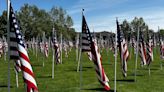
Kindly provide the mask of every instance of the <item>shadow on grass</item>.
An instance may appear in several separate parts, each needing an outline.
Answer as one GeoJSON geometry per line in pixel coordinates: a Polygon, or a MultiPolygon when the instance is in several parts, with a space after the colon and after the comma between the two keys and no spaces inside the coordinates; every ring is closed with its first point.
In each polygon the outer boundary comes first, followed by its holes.
{"type": "MultiPolygon", "coordinates": [[[[133,79],[118,79],[115,81],[120,82],[135,82],[135,80],[133,79]]],[[[110,80],[113,81],[115,80],[110,80]]]]}
{"type": "MultiPolygon", "coordinates": [[[[7,85],[0,85],[0,88],[7,88],[9,86],[7,85]]],[[[10,88],[13,88],[11,85],[10,88]]]]}
{"type": "Polygon", "coordinates": [[[85,69],[90,69],[94,67],[87,66],[89,67],[83,67],[83,69],[87,68],[85,69]]]}
{"type": "Polygon", "coordinates": [[[134,79],[123,79],[121,80],[116,80],[119,82],[135,82],[134,79]]]}
{"type": "MultiPolygon", "coordinates": [[[[136,76],[145,76],[142,74],[136,74],[136,76]]],[[[128,74],[128,76],[135,76],[135,74],[128,74]]]]}
{"type": "MultiPolygon", "coordinates": [[[[137,69],[140,70],[149,70],[148,68],[139,68],[141,69],[137,69]]],[[[160,70],[155,68],[150,68],[150,70],[156,70],[160,70]]]]}
{"type": "Polygon", "coordinates": [[[113,92],[115,91],[111,89],[110,91],[107,91],[103,88],[92,88],[88,89],[81,89],[83,90],[87,90],[94,91],[98,92],[96,91],[101,92],[113,92]]]}
{"type": "MultiPolygon", "coordinates": [[[[153,69],[149,69],[152,70],[161,70],[159,69],[151,68],[153,69]]],[[[147,70],[148,70],[148,69],[147,68],[147,70]]]]}
{"type": "Polygon", "coordinates": [[[43,76],[37,76],[37,78],[52,78],[52,76],[50,75],[47,75],[43,76]]]}

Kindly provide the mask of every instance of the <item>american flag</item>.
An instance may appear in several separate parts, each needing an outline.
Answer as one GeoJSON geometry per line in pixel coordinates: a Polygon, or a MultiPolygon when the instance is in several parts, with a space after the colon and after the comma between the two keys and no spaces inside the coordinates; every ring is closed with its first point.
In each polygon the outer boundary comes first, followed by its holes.
{"type": "Polygon", "coordinates": [[[115,45],[113,36],[110,36],[111,44],[110,49],[114,54],[115,50],[114,52],[115,48],[115,45]]]}
{"type": "Polygon", "coordinates": [[[3,52],[3,43],[4,42],[0,41],[0,58],[2,56],[3,52]]]}
{"type": "Polygon", "coordinates": [[[82,24],[82,52],[87,52],[91,51],[91,46],[92,38],[88,27],[84,16],[83,15],[82,24]]]}
{"type": "Polygon", "coordinates": [[[160,39],[160,55],[161,59],[164,59],[164,44],[162,39],[160,39]]]}
{"type": "Polygon", "coordinates": [[[40,41],[39,43],[39,47],[41,48],[39,48],[41,53],[44,53],[44,43],[40,41]]]}
{"type": "Polygon", "coordinates": [[[15,61],[15,69],[17,72],[21,72],[21,63],[19,59],[15,61]]]}
{"type": "Polygon", "coordinates": [[[65,55],[65,57],[68,57],[68,50],[67,52],[68,47],[67,43],[64,41],[63,45],[65,45],[63,47],[65,55]]]}
{"type": "Polygon", "coordinates": [[[53,29],[53,42],[55,53],[56,64],[62,63],[60,61],[60,54],[59,43],[57,41],[56,32],[54,28],[53,29]]]}
{"type": "Polygon", "coordinates": [[[134,47],[134,54],[136,54],[136,41],[134,36],[131,40],[132,44],[131,42],[133,49],[134,47]]]}
{"type": "Polygon", "coordinates": [[[44,52],[46,57],[48,57],[48,50],[49,50],[48,46],[48,42],[45,42],[44,47],[44,52]]]}
{"type": "Polygon", "coordinates": [[[120,30],[120,26],[119,25],[118,20],[116,21],[117,27],[118,41],[118,43],[120,54],[121,63],[123,76],[126,77],[127,75],[127,60],[129,56],[129,53],[126,41],[125,40],[123,32],[120,30]]]}
{"type": "MultiPolygon", "coordinates": [[[[21,70],[21,64],[19,58],[18,48],[16,36],[14,26],[12,22],[12,20],[10,20],[11,24],[10,22],[10,36],[9,34],[10,38],[10,44],[9,42],[10,46],[9,44],[10,48],[9,46],[10,52],[9,51],[10,54],[10,59],[13,60],[14,60],[14,67],[17,72],[20,72],[21,70]]],[[[10,19],[12,19],[12,16],[10,12],[10,19]]],[[[12,7],[9,8],[12,9],[12,7]]]]}
{"type": "Polygon", "coordinates": [[[147,47],[147,60],[146,61],[148,62],[146,62],[148,66],[153,60],[153,41],[151,37],[148,37],[146,45],[147,47]]]}
{"type": "MultiPolygon", "coordinates": [[[[37,85],[35,80],[34,75],[30,62],[27,52],[25,49],[25,45],[23,39],[23,38],[20,32],[20,25],[19,27],[18,22],[11,6],[11,3],[10,6],[10,22],[11,26],[9,26],[15,30],[12,32],[10,32],[10,34],[14,34],[15,31],[15,38],[14,38],[17,42],[17,44],[18,48],[14,48],[17,50],[19,54],[19,58],[21,62],[21,69],[23,73],[23,77],[25,84],[26,82],[27,88],[27,92],[38,92],[38,90],[37,85]]],[[[10,58],[12,56],[11,54],[10,58]]]]}
{"type": "Polygon", "coordinates": [[[139,38],[139,54],[141,59],[141,63],[142,67],[144,65],[146,65],[146,48],[145,44],[142,33],[141,34],[139,38]]]}
{"type": "Polygon", "coordinates": [[[102,59],[99,51],[97,45],[96,40],[93,41],[88,27],[84,16],[83,14],[82,23],[82,51],[85,52],[91,52],[91,57],[93,62],[95,66],[95,68],[99,82],[104,86],[105,90],[110,90],[110,85],[109,87],[108,81],[109,81],[104,71],[104,67],[103,69],[101,62],[102,64],[102,59]]]}
{"type": "Polygon", "coordinates": [[[87,55],[90,61],[92,61],[92,53],[91,52],[87,52],[87,55]]]}
{"type": "MultiPolygon", "coordinates": [[[[11,21],[10,26],[10,36],[9,34],[10,38],[10,43],[9,44],[10,48],[9,46],[10,52],[10,59],[14,59],[17,60],[19,59],[18,51],[17,47],[18,48],[16,36],[14,27],[12,26],[14,26],[11,20],[10,23],[11,21]]],[[[12,19],[12,15],[11,14],[13,12],[10,11],[10,19],[12,19]]],[[[14,20],[15,22],[17,21],[15,20],[14,20]]]]}

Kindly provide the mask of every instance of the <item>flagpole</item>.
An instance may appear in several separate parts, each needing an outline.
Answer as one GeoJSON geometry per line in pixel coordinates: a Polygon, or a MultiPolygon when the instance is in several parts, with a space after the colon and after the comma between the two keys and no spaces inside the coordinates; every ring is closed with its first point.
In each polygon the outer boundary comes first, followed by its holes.
{"type": "Polygon", "coordinates": [[[15,73],[16,77],[15,75],[16,79],[16,83],[17,89],[19,87],[18,78],[18,73],[15,69],[15,73]]]}
{"type": "MultiPolygon", "coordinates": [[[[115,74],[114,79],[114,92],[116,92],[116,82],[117,78],[116,80],[117,76],[117,30],[116,32],[115,35],[116,33],[115,38],[115,69],[114,76],[115,74]]],[[[116,17],[116,19],[117,19],[117,18],[116,17]]]]}
{"type": "Polygon", "coordinates": [[[49,54],[51,49],[51,44],[50,46],[51,42],[51,38],[49,36],[48,46],[49,52],[48,50],[48,55],[51,55],[49,54]]]}
{"type": "Polygon", "coordinates": [[[45,32],[43,32],[43,36],[42,40],[43,44],[42,42],[43,50],[43,58],[42,62],[43,61],[42,65],[44,68],[44,62],[45,56],[44,58],[45,51],[44,53],[45,49],[45,32]]]}
{"type": "MultiPolygon", "coordinates": [[[[149,36],[149,32],[147,32],[147,45],[149,45],[149,39],[150,41],[149,36]]],[[[150,63],[148,66],[148,71],[150,77],[150,63]]],[[[149,47],[146,48],[149,49],[149,47]]],[[[147,53],[149,53],[148,51],[147,53]]]]}
{"type": "MultiPolygon", "coordinates": [[[[160,55],[162,57],[160,65],[162,71],[163,67],[162,61],[163,57],[163,51],[163,49],[161,54],[162,54],[162,55],[160,55]]],[[[158,30],[158,31],[160,35],[160,30],[159,29],[160,29],[158,25],[158,30]]],[[[159,35],[159,40],[160,42],[161,38],[159,35]]],[[[163,40],[162,38],[162,42],[163,44],[163,40]]]]}
{"type": "Polygon", "coordinates": [[[149,77],[151,74],[150,65],[148,66],[149,70],[148,68],[149,72],[149,77]]]}
{"type": "Polygon", "coordinates": [[[32,44],[33,48],[32,47],[33,53],[34,56],[35,54],[35,38],[33,36],[32,40],[32,44]]]}
{"type": "Polygon", "coordinates": [[[80,63],[81,59],[81,47],[80,49],[78,61],[77,72],[79,72],[80,63]]]}
{"type": "Polygon", "coordinates": [[[139,44],[139,35],[140,27],[138,27],[138,28],[137,32],[138,30],[137,35],[137,50],[135,63],[135,83],[136,81],[137,69],[137,64],[138,56],[139,44]]]}
{"type": "MultiPolygon", "coordinates": [[[[147,31],[147,45],[148,45],[151,47],[151,45],[149,45],[150,44],[149,31],[147,31]]],[[[150,63],[148,65],[148,71],[150,77],[151,74],[150,63]]],[[[153,57],[150,56],[151,59],[153,57]]],[[[152,59],[151,60],[150,62],[152,62],[152,59]]],[[[149,49],[149,47],[146,48],[149,49]]],[[[150,52],[146,52],[149,53],[150,54],[150,52]]]]}
{"type": "Polygon", "coordinates": [[[130,36],[131,34],[130,39],[131,43],[130,44],[130,60],[131,60],[132,48],[133,47],[132,44],[132,33],[131,33],[133,30],[132,26],[129,27],[131,27],[130,36]]]}
{"type": "Polygon", "coordinates": [[[62,65],[62,33],[61,35],[61,40],[60,49],[61,57],[60,55],[61,63],[62,65]]]}
{"type": "MultiPolygon", "coordinates": [[[[79,58],[80,66],[80,92],[82,89],[82,61],[81,63],[82,59],[81,57],[82,51],[82,32],[81,34],[81,38],[80,41],[81,39],[80,44],[81,48],[80,49],[80,54],[79,58]]],[[[82,9],[82,20],[83,18],[83,13],[84,9],[82,9]]]]}
{"type": "Polygon", "coordinates": [[[52,79],[54,79],[54,50],[53,48],[53,52],[52,63],[52,79]]]}
{"type": "Polygon", "coordinates": [[[80,66],[79,65],[77,72],[79,72],[79,67],[80,67],[80,91],[82,88],[82,64],[81,59],[82,49],[80,47],[79,59],[78,63],[79,63],[80,66]]]}
{"type": "MultiPolygon", "coordinates": [[[[80,42],[79,40],[80,46],[79,59],[78,61],[77,72],[79,72],[79,68],[81,65],[81,57],[82,49],[81,51],[82,44],[81,40],[82,42],[81,38],[82,39],[82,33],[81,35],[80,39],[81,37],[80,42]]],[[[82,9],[82,19],[83,17],[83,13],[84,9],[82,9]]],[[[81,72],[81,71],[80,70],[80,72],[81,72]]],[[[81,73],[80,74],[81,76],[81,73]]]]}
{"type": "Polygon", "coordinates": [[[7,34],[8,46],[8,92],[10,92],[10,42],[9,44],[10,40],[10,36],[9,38],[10,32],[10,18],[9,20],[10,12],[10,0],[7,0],[7,32],[8,36],[7,34]]]}
{"type": "Polygon", "coordinates": [[[35,44],[36,56],[37,59],[37,51],[38,47],[37,49],[38,45],[38,36],[37,36],[35,44]]]}
{"type": "Polygon", "coordinates": [[[76,41],[77,39],[76,46],[76,61],[78,61],[78,52],[79,48],[78,50],[79,45],[78,47],[79,39],[79,34],[77,34],[77,38],[76,41]]]}
{"type": "MultiPolygon", "coordinates": [[[[54,49],[54,44],[53,42],[53,47],[52,52],[53,50],[52,62],[52,79],[54,79],[54,52],[55,54],[54,49]]],[[[55,33],[54,31],[55,31],[53,26],[53,37],[55,33]]],[[[53,40],[54,40],[54,39],[53,38],[53,40]]]]}

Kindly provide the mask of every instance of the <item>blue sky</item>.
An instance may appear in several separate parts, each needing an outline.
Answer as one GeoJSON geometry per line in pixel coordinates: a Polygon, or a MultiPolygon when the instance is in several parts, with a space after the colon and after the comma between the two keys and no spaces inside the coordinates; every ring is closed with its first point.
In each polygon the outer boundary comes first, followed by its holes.
{"type": "MultiPolygon", "coordinates": [[[[113,33],[116,29],[116,27],[115,18],[118,17],[120,22],[121,22],[125,19],[128,19],[126,20],[131,21],[135,16],[138,17],[143,17],[146,23],[148,24],[149,28],[154,30],[157,31],[159,25],[160,28],[164,28],[164,0],[10,0],[12,1],[12,5],[14,8],[14,10],[19,10],[22,5],[23,7],[24,3],[26,3],[34,5],[37,5],[39,8],[47,10],[47,11],[51,9],[52,6],[60,6],[64,8],[67,12],[68,14],[72,16],[74,23],[74,27],[76,30],[77,31],[81,31],[81,9],[84,8],[85,10],[84,14],[85,14],[87,20],[88,26],[89,26],[91,31],[93,30],[96,31],[113,31],[113,33]]],[[[5,11],[7,7],[6,4],[6,0],[0,0],[0,15],[4,9],[5,11]]]]}

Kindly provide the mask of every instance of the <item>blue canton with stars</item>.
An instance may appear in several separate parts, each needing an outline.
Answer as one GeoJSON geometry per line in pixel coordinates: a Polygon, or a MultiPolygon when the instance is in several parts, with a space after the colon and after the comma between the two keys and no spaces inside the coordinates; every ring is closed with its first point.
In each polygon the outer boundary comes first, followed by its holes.
{"type": "Polygon", "coordinates": [[[20,31],[20,27],[14,13],[12,7],[10,7],[11,11],[12,12],[10,12],[12,16],[11,15],[11,20],[12,22],[10,23],[13,23],[14,28],[16,31],[15,32],[18,45],[19,44],[25,48],[25,46],[23,40],[24,40],[22,36],[20,31]]]}

